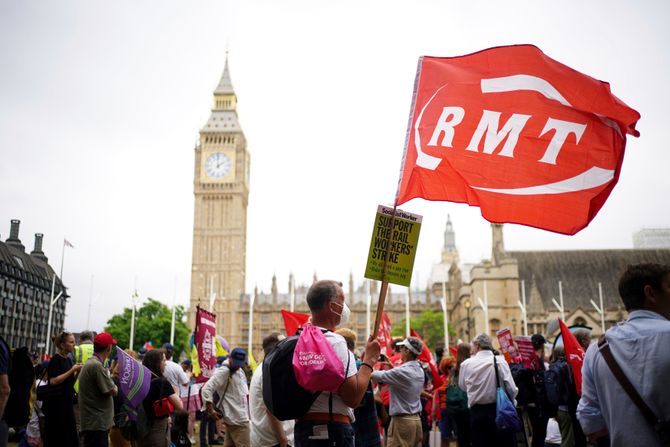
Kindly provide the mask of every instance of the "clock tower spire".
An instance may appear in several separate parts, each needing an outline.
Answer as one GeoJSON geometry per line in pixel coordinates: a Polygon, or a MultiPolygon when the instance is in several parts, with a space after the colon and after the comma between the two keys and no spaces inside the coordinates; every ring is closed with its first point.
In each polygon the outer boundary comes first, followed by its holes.
{"type": "Polygon", "coordinates": [[[240,126],[236,109],[237,98],[232,84],[227,55],[223,73],[213,93],[213,102],[209,118],[199,132],[199,139],[195,149],[194,195],[195,199],[189,324],[194,325],[196,305],[209,309],[209,296],[212,291],[216,297],[212,311],[217,315],[217,334],[224,336],[232,346],[241,343],[239,313],[241,298],[245,291],[247,212],[249,189],[249,175],[250,159],[245,136],[240,126]]]}

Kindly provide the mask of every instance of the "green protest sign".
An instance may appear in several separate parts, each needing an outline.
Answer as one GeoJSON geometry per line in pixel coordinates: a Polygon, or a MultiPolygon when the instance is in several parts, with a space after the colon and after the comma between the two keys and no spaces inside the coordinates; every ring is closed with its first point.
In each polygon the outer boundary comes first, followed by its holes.
{"type": "Polygon", "coordinates": [[[396,209],[395,219],[392,219],[394,209],[380,205],[376,215],[365,273],[366,278],[388,282],[409,287],[410,285],[422,218],[421,216],[396,209]],[[382,278],[385,258],[387,261],[387,267],[386,276],[382,278]]]}

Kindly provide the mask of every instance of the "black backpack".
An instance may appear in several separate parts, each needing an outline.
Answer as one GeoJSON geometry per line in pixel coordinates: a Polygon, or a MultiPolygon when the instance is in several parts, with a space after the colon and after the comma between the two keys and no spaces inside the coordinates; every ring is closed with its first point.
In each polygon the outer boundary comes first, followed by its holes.
{"type": "Polygon", "coordinates": [[[123,404],[121,411],[114,415],[114,424],[119,430],[122,436],[129,441],[140,440],[147,437],[151,429],[150,423],[145,412],[143,402],[138,407],[133,410],[126,405],[128,404],[123,404]],[[131,419],[130,413],[135,413],[135,420],[131,419]]]}
{"type": "MultiPolygon", "coordinates": [[[[263,378],[263,400],[268,410],[278,419],[282,421],[297,419],[305,415],[321,392],[311,392],[300,386],[296,379],[293,368],[293,356],[300,332],[279,342],[264,359],[262,368],[263,378]]],[[[321,330],[325,333],[329,330],[321,330]]]]}
{"type": "Polygon", "coordinates": [[[516,397],[517,402],[521,406],[536,402],[534,381],[533,378],[533,370],[526,368],[522,362],[514,363],[509,365],[514,382],[518,389],[518,393],[516,397]]]}
{"type": "Polygon", "coordinates": [[[559,393],[557,389],[558,385],[558,378],[554,371],[546,370],[535,370],[533,374],[535,393],[535,403],[540,412],[541,417],[551,418],[557,416],[557,405],[552,402],[549,397],[550,392],[555,400],[559,393]]]}
{"type": "Polygon", "coordinates": [[[549,365],[549,369],[545,373],[545,387],[548,405],[556,407],[568,404],[569,390],[569,377],[567,369],[568,367],[567,363],[563,360],[559,360],[549,365]]]}

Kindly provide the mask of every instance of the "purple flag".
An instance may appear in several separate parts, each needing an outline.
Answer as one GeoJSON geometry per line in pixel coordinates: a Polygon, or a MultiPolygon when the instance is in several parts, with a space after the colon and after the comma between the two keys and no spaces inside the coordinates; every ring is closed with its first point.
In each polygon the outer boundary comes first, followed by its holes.
{"type": "Polygon", "coordinates": [[[118,369],[119,385],[119,392],[125,403],[133,409],[137,408],[142,402],[148,393],[152,376],[152,372],[117,346],[118,369]]]}

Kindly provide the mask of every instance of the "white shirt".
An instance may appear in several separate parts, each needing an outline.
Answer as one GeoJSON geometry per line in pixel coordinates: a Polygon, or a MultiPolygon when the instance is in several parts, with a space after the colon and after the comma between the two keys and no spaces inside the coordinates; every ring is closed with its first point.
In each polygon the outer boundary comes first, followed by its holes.
{"type": "Polygon", "coordinates": [[[248,390],[245,373],[241,368],[232,374],[228,366],[228,360],[222,366],[216,369],[213,375],[202,388],[201,393],[203,402],[203,406],[208,402],[213,402],[213,396],[214,392],[218,393],[220,397],[217,407],[223,412],[225,424],[240,426],[248,424],[249,420],[247,400],[248,390]]]}
{"type": "Polygon", "coordinates": [[[561,444],[562,440],[559,425],[555,418],[551,418],[548,420],[546,432],[545,443],[557,444],[561,444]]]}
{"type": "MultiPolygon", "coordinates": [[[[250,392],[251,436],[251,445],[255,447],[271,447],[277,445],[279,442],[270,424],[266,407],[263,398],[262,362],[256,369],[251,379],[250,392]]],[[[294,445],[293,439],[294,421],[290,420],[281,422],[287,437],[289,445],[294,445]]]]}
{"type": "MultiPolygon", "coordinates": [[[[342,362],[345,373],[345,378],[351,377],[357,373],[356,361],[353,353],[348,350],[345,339],[340,335],[330,331],[323,334],[326,339],[331,345],[336,354],[342,362]],[[349,366],[347,371],[347,363],[349,366]]],[[[353,409],[344,404],[339,393],[332,393],[332,410],[334,414],[339,414],[349,416],[352,422],[355,420],[353,409]]],[[[322,392],[317,398],[310,408],[308,413],[329,413],[329,400],[330,392],[322,392]]]]}
{"type": "Polygon", "coordinates": [[[188,384],[189,380],[182,367],[178,364],[171,360],[166,360],[165,367],[163,375],[172,385],[177,392],[180,386],[188,384]]]}
{"type": "MultiPolygon", "coordinates": [[[[468,407],[478,404],[490,404],[496,402],[496,394],[497,384],[493,362],[494,356],[491,350],[481,350],[471,358],[467,359],[461,364],[459,376],[459,388],[465,390],[468,396],[468,407]]],[[[503,356],[495,356],[501,385],[503,386],[512,402],[516,405],[515,397],[519,391],[513,380],[510,369],[503,356]]]]}

